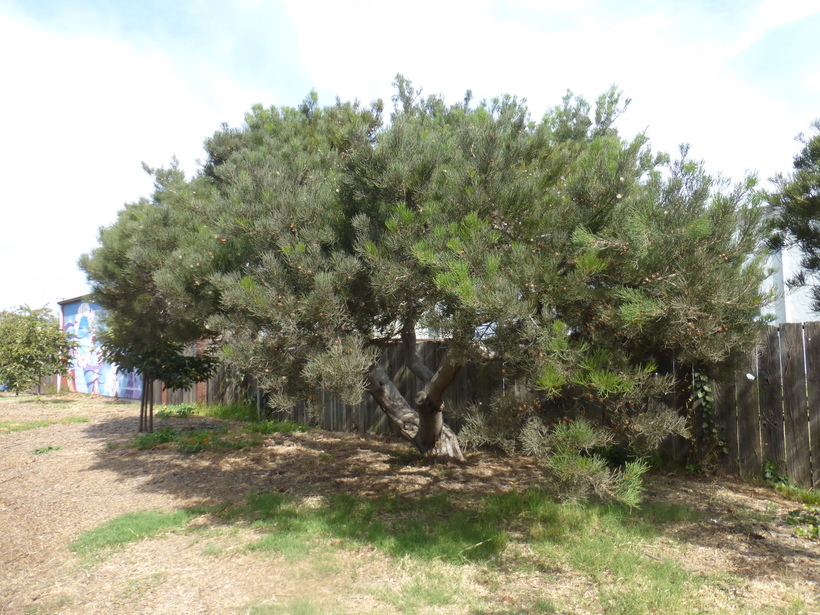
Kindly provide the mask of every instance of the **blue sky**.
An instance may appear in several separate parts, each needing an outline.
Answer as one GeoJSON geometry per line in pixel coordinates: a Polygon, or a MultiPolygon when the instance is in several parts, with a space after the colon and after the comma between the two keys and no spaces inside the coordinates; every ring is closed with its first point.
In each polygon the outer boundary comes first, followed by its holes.
{"type": "Polygon", "coordinates": [[[163,166],[175,155],[188,174],[196,172],[202,141],[226,122],[237,127],[252,104],[295,106],[314,88],[325,105],[341,99],[390,100],[392,78],[400,71],[428,93],[438,93],[455,102],[470,88],[478,99],[509,93],[526,98],[536,119],[559,101],[568,88],[592,100],[614,83],[634,102],[617,125],[626,136],[645,129],[655,150],[674,152],[682,141],[713,170],[738,181],[748,169],[764,179],[788,170],[799,145],[793,139],[820,115],[820,5],[816,0],[573,0],[386,1],[148,0],[0,0],[0,115],[4,122],[0,160],[0,310],[24,304],[37,307],[88,292],[84,275],[76,268],[77,257],[95,247],[98,227],[112,223],[123,205],[151,193],[151,181],[140,165],[163,166]]]}

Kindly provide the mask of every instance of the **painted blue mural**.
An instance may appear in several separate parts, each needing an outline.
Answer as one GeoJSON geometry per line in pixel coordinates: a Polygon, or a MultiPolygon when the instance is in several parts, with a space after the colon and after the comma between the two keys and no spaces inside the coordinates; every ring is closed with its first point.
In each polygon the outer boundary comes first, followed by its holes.
{"type": "Polygon", "coordinates": [[[97,394],[105,396],[135,399],[139,399],[141,392],[141,377],[133,371],[119,370],[116,365],[103,362],[97,334],[101,327],[101,319],[104,313],[98,304],[80,299],[61,304],[64,330],[74,338],[78,345],[72,352],[73,357],[70,372],[70,385],[76,392],[97,394]]]}

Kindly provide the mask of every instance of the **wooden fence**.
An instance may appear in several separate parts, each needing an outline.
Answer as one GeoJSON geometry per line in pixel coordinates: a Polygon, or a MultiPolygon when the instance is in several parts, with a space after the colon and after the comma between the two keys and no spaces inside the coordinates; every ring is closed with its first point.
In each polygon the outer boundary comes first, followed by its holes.
{"type": "MultiPolygon", "coordinates": [[[[323,428],[332,431],[354,431],[387,434],[393,431],[388,419],[369,394],[365,394],[363,401],[357,405],[348,405],[322,389],[317,387],[315,405],[317,409],[315,416],[319,417],[323,428]]],[[[162,391],[159,382],[155,388],[155,404],[176,404],[201,402],[215,404],[224,404],[238,401],[258,404],[264,408],[264,399],[259,397],[254,379],[246,379],[238,382],[223,373],[218,373],[214,378],[189,389],[162,391]]],[[[491,365],[477,368],[469,367],[463,368],[445,393],[445,404],[449,406],[489,398],[491,390],[501,382],[500,366],[491,365]]],[[[388,347],[382,354],[379,362],[393,378],[394,383],[406,399],[413,400],[418,391],[420,382],[403,364],[402,347],[397,344],[388,347]]],[[[433,341],[418,343],[418,352],[427,367],[435,370],[446,349],[446,345],[433,341]]],[[[308,404],[301,403],[288,411],[277,412],[277,418],[307,422],[311,418],[311,409],[308,404]]]]}
{"type": "MultiPolygon", "coordinates": [[[[715,420],[728,452],[721,459],[726,470],[747,477],[761,475],[767,462],[802,486],[820,488],[820,321],[770,326],[764,343],[750,355],[734,377],[714,384],[715,420]]],[[[330,430],[390,433],[391,429],[387,418],[368,394],[359,405],[348,405],[317,388],[317,404],[323,428],[330,430]]],[[[163,391],[161,386],[155,386],[155,404],[260,402],[253,379],[236,380],[221,372],[209,381],[188,389],[163,391]]],[[[449,405],[488,399],[502,381],[498,364],[477,369],[462,369],[444,398],[449,405]]],[[[414,399],[420,382],[403,366],[402,350],[398,344],[384,351],[381,361],[406,399],[414,399]]],[[[445,350],[444,344],[428,341],[419,344],[418,351],[428,367],[435,369],[445,350]]],[[[678,462],[697,457],[691,442],[679,440],[664,448],[678,462]]],[[[309,418],[310,409],[303,403],[278,417],[304,421],[309,418]]],[[[707,441],[702,433],[695,433],[695,447],[707,441]]],[[[681,412],[686,412],[686,404],[680,399],[681,412]]],[[[694,424],[699,429],[699,419],[694,424]]]]}
{"type": "Polygon", "coordinates": [[[726,469],[744,476],[760,476],[767,461],[782,475],[787,475],[798,484],[807,487],[820,486],[820,322],[785,324],[769,327],[764,343],[750,355],[733,379],[715,384],[715,413],[728,451],[724,459],[726,469]]]}

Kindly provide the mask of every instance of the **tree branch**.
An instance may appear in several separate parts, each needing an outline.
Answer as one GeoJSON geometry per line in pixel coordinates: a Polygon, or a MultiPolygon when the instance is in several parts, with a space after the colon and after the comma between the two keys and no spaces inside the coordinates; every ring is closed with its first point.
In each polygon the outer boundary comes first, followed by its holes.
{"type": "Polygon", "coordinates": [[[418,415],[409,405],[384,369],[380,365],[375,365],[366,373],[366,387],[381,408],[389,418],[393,420],[398,427],[403,437],[413,443],[416,442],[419,420],[418,415]]]}
{"type": "Polygon", "coordinates": [[[429,406],[429,411],[440,411],[443,405],[443,396],[447,389],[456,378],[462,366],[451,361],[452,351],[448,348],[436,371],[427,383],[424,389],[417,394],[416,399],[417,405],[420,411],[428,410],[425,406],[429,406]]]}
{"type": "Polygon", "coordinates": [[[417,352],[417,342],[415,330],[415,324],[411,322],[406,322],[401,331],[401,336],[404,353],[405,366],[426,385],[431,381],[434,376],[434,372],[426,366],[417,352]]]}

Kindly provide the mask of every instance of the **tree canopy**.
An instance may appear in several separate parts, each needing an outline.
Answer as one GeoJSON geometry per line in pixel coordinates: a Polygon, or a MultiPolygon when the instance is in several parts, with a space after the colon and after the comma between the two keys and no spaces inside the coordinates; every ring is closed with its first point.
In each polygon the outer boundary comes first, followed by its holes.
{"type": "MultiPolygon", "coordinates": [[[[100,245],[92,254],[81,257],[79,264],[92,281],[95,299],[105,310],[104,326],[99,333],[104,357],[124,369],[134,370],[142,376],[140,430],[153,431],[153,386],[156,379],[170,388],[184,388],[210,377],[219,361],[208,352],[201,353],[187,351],[209,336],[204,320],[211,310],[207,300],[180,306],[170,301],[162,290],[164,279],[163,271],[171,254],[183,246],[195,220],[173,205],[173,197],[177,190],[188,189],[184,177],[175,164],[169,169],[145,169],[155,177],[155,193],[152,200],[144,199],[121,210],[116,224],[100,230],[100,245]]],[[[189,293],[192,300],[199,299],[192,288],[189,293]]]]}
{"type": "Polygon", "coordinates": [[[60,327],[57,319],[47,307],[33,309],[27,306],[22,306],[12,310],[0,312],[0,384],[18,394],[31,388],[39,383],[41,377],[59,374],[65,376],[68,372],[72,342],[60,327]]]}
{"type": "Polygon", "coordinates": [[[780,249],[796,246],[802,252],[801,271],[792,284],[803,285],[808,283],[812,286],[813,308],[814,312],[820,312],[820,287],[817,283],[817,275],[820,271],[820,229],[817,224],[820,219],[820,118],[811,125],[815,133],[811,138],[804,135],[797,137],[803,146],[793,160],[793,172],[789,175],[779,175],[773,179],[777,189],[769,193],[768,200],[773,210],[773,222],[774,232],[771,242],[773,249],[780,249]]]}
{"type": "Polygon", "coordinates": [[[411,442],[425,453],[460,459],[458,438],[443,421],[443,395],[463,365],[502,361],[504,375],[520,392],[467,411],[462,439],[489,441],[500,426],[513,425],[517,431],[501,437],[511,445],[550,449],[551,425],[578,423],[593,425],[600,441],[621,441],[632,447],[649,446],[683,425],[662,401],[684,369],[673,373],[672,366],[718,366],[750,348],[760,331],[759,308],[768,300],[759,289],[765,274],[757,253],[762,239],[762,215],[752,178],[734,188],[712,177],[682,148],[679,159],[651,152],[647,136],[621,137],[614,124],[629,103],[613,88],[592,104],[571,95],[535,121],[524,102],[510,95],[472,105],[470,93],[456,105],[421,93],[399,75],[389,120],[380,100],[370,106],[340,101],[322,108],[313,93],[298,108],[254,106],[241,129],[224,127],[205,142],[207,157],[198,176],[184,181],[175,169],[154,171],[158,186],[153,198],[126,208],[116,223],[100,233],[101,246],[82,261],[101,303],[129,287],[124,273],[142,265],[150,298],[174,326],[193,323],[220,347],[222,359],[256,376],[279,408],[311,395],[319,384],[352,403],[369,393],[411,442]],[[405,399],[391,380],[399,366],[383,367],[377,360],[386,347],[401,343],[405,365],[422,384],[416,399],[405,399]],[[424,365],[417,352],[416,332],[420,326],[435,329],[448,350],[434,370],[424,365]],[[108,247],[137,224],[140,247],[114,253],[108,247]]]}

